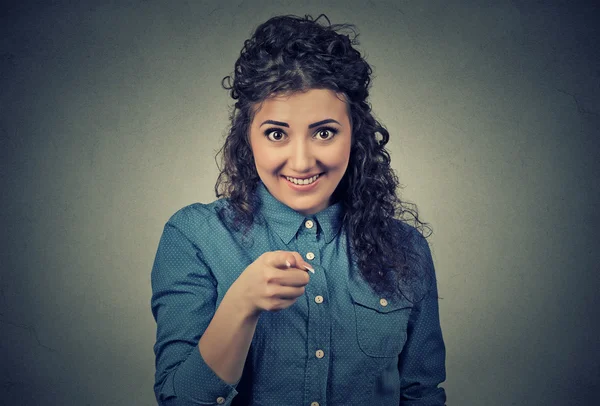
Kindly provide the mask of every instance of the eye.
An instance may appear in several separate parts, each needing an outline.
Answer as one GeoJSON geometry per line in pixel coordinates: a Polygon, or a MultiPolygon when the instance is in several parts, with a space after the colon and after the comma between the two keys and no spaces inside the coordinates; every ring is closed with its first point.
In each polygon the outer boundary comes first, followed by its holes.
{"type": "Polygon", "coordinates": [[[340,131],[332,127],[324,127],[320,129],[317,132],[315,136],[321,140],[326,141],[333,139],[332,138],[340,131]]]}
{"type": "Polygon", "coordinates": [[[276,142],[282,141],[285,135],[285,134],[282,130],[275,128],[270,128],[266,130],[265,129],[264,135],[270,140],[276,142]]]}

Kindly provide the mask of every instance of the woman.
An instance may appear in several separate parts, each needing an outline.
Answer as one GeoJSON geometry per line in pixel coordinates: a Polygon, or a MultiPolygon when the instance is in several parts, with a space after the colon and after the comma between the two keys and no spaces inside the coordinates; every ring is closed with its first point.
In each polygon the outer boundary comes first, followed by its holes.
{"type": "Polygon", "coordinates": [[[424,229],[416,213],[396,196],[398,183],[385,148],[389,132],[372,117],[367,100],[371,69],[347,36],[338,32],[352,25],[323,25],[309,17],[279,16],[264,22],[244,45],[233,75],[224,86],[236,101],[230,131],[222,150],[223,166],[215,188],[218,200],[210,204],[192,204],[175,213],[165,226],[152,271],[152,310],[157,323],[155,394],[161,405],[205,404],[260,405],[444,405],[446,392],[438,386],[445,378],[445,350],[440,327],[434,269],[427,242],[417,229],[424,229]],[[417,227],[408,226],[407,215],[417,227]]]}

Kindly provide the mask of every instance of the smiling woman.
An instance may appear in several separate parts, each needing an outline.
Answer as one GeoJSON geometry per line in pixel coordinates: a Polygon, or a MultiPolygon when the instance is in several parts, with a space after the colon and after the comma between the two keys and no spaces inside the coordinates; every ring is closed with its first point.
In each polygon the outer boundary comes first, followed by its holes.
{"type": "Polygon", "coordinates": [[[209,204],[194,203],[176,212],[165,225],[152,270],[152,311],[157,323],[155,396],[161,405],[252,405],[445,405],[446,394],[439,384],[445,380],[445,348],[439,321],[436,279],[432,259],[417,212],[397,197],[398,181],[385,148],[390,133],[372,116],[367,98],[372,69],[353,46],[357,41],[340,32],[354,29],[351,25],[322,25],[311,17],[275,16],[259,26],[242,49],[233,74],[222,83],[236,101],[231,117],[231,125],[223,146],[220,173],[215,186],[217,200],[209,204]]]}

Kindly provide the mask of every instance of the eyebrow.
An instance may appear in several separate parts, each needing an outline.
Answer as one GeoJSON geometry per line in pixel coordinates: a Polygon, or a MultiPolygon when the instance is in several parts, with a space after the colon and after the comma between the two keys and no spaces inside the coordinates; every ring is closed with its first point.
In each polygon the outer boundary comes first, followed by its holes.
{"type": "MultiPolygon", "coordinates": [[[[330,118],[331,119],[327,119],[310,124],[309,124],[308,128],[311,129],[318,126],[329,123],[333,122],[336,123],[341,126],[339,122],[335,120],[330,118]]],[[[288,123],[271,120],[266,120],[259,126],[262,126],[266,124],[271,124],[289,128],[289,124],[288,123]]]]}

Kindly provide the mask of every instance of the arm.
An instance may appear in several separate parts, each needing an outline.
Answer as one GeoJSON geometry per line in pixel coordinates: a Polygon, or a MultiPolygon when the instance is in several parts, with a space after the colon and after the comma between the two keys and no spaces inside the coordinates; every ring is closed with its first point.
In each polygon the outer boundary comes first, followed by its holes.
{"type": "Polygon", "coordinates": [[[401,406],[434,406],[445,405],[446,397],[444,389],[437,386],[446,379],[445,366],[445,348],[440,325],[438,303],[438,294],[434,268],[429,247],[424,237],[417,233],[415,249],[419,259],[418,268],[423,271],[423,276],[431,281],[429,289],[422,300],[415,304],[409,320],[407,331],[408,336],[407,341],[399,358],[398,366],[401,380],[401,406]]]}
{"type": "Polygon", "coordinates": [[[245,308],[238,306],[231,288],[226,294],[198,344],[199,350],[206,363],[225,381],[233,385],[237,384],[241,378],[244,366],[256,327],[259,315],[248,312],[245,308]]]}
{"type": "Polygon", "coordinates": [[[158,248],[152,272],[152,311],[157,323],[157,337],[154,349],[156,357],[155,394],[159,404],[172,405],[201,404],[208,405],[229,404],[237,394],[236,385],[239,380],[256,325],[257,317],[251,317],[238,310],[230,297],[226,295],[216,311],[217,292],[214,278],[202,260],[200,251],[185,235],[177,224],[185,220],[185,216],[175,214],[165,227],[158,248]]]}
{"type": "Polygon", "coordinates": [[[154,347],[156,358],[155,395],[161,405],[229,405],[237,394],[236,387],[241,378],[245,362],[260,314],[264,311],[277,311],[289,307],[303,294],[310,279],[306,270],[310,267],[297,252],[283,251],[265,252],[245,269],[228,289],[216,312],[217,282],[205,262],[200,248],[189,237],[205,224],[203,217],[190,217],[196,213],[190,207],[175,214],[166,225],[161,238],[152,272],[152,309],[157,325],[157,339],[154,347]]]}

